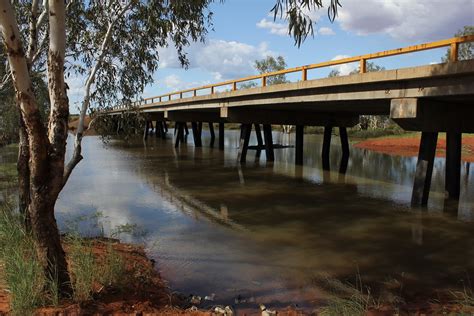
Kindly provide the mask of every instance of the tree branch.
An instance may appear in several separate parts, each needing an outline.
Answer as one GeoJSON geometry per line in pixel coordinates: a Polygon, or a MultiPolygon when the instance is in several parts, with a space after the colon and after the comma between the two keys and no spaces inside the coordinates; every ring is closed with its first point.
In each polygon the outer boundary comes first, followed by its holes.
{"type": "Polygon", "coordinates": [[[85,88],[85,94],[81,109],[75,140],[73,156],[65,168],[63,180],[65,184],[76,165],[83,159],[81,153],[82,149],[81,145],[84,131],[84,124],[86,113],[90,106],[90,94],[91,87],[95,80],[96,75],[106,55],[108,46],[112,37],[113,29],[118,20],[122,18],[125,13],[129,10],[133,2],[131,1],[124,6],[113,20],[109,24],[106,33],[102,42],[99,55],[87,78],[85,88]]]}

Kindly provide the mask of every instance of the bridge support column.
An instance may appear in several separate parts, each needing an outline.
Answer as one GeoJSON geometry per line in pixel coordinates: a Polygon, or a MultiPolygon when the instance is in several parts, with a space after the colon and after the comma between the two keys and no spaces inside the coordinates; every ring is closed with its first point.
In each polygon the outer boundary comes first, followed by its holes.
{"type": "Polygon", "coordinates": [[[263,124],[264,137],[265,141],[265,145],[266,157],[267,161],[274,161],[274,150],[273,146],[272,129],[271,124],[263,124]]]}
{"type": "Polygon", "coordinates": [[[323,170],[330,170],[330,149],[333,126],[325,126],[324,129],[323,145],[322,150],[322,158],[323,170]]]}
{"type": "Polygon", "coordinates": [[[452,199],[459,199],[460,194],[461,170],[461,159],[462,137],[462,133],[458,132],[447,132],[446,137],[446,162],[445,166],[446,171],[445,178],[445,186],[447,198],[452,199]]]}
{"type": "Polygon", "coordinates": [[[166,139],[167,127],[167,125],[165,121],[161,121],[157,122],[159,123],[158,127],[160,128],[160,131],[162,139],[166,139]]]}
{"type": "Polygon", "coordinates": [[[184,142],[184,127],[185,123],[183,122],[176,122],[175,128],[178,130],[174,133],[176,133],[175,148],[179,147],[179,144],[183,142],[184,142]]]}
{"type": "Polygon", "coordinates": [[[339,131],[342,150],[342,154],[340,166],[339,171],[341,174],[345,174],[347,170],[348,162],[350,154],[348,136],[346,127],[339,127],[339,131]]]}
{"type": "Polygon", "coordinates": [[[260,124],[254,124],[255,131],[257,140],[257,145],[256,158],[260,158],[261,153],[261,149],[264,148],[264,144],[261,131],[260,124]]]}
{"type": "Polygon", "coordinates": [[[210,147],[214,147],[215,140],[215,136],[214,127],[212,122],[208,122],[209,127],[210,131],[211,138],[210,143],[210,147]]]}
{"type": "Polygon", "coordinates": [[[252,129],[252,125],[250,124],[242,124],[241,131],[240,144],[238,154],[238,160],[241,164],[246,162],[246,157],[250,138],[250,134],[252,129]]]}
{"type": "Polygon", "coordinates": [[[161,121],[159,121],[157,120],[155,124],[155,137],[159,137],[161,138],[162,136],[161,121]]]}
{"type": "Polygon", "coordinates": [[[296,131],[295,152],[295,164],[298,165],[303,165],[303,161],[304,133],[304,125],[296,125],[296,131]]]}
{"type": "Polygon", "coordinates": [[[219,148],[220,150],[224,150],[224,136],[225,126],[223,122],[219,123],[219,148]]]}
{"type": "Polygon", "coordinates": [[[198,124],[197,122],[191,122],[192,128],[193,136],[195,147],[202,147],[202,143],[201,134],[199,129],[198,124]]]}
{"type": "Polygon", "coordinates": [[[189,134],[188,125],[187,127],[187,122],[183,122],[185,133],[186,136],[190,135],[189,134]]]}
{"type": "Polygon", "coordinates": [[[149,130],[150,121],[146,120],[145,123],[144,131],[143,136],[143,140],[145,140],[145,142],[148,138],[149,130]]]}
{"type": "Polygon", "coordinates": [[[428,201],[435,155],[438,136],[438,132],[422,132],[419,151],[418,159],[415,176],[411,202],[412,206],[426,206],[428,201]]]}

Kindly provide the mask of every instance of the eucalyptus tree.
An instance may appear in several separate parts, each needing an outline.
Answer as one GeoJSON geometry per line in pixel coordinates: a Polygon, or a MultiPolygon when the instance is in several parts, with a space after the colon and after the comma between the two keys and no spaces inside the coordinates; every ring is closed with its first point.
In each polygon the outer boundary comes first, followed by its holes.
{"type": "MultiPolygon", "coordinates": [[[[458,48],[458,59],[461,60],[466,60],[473,59],[474,57],[474,43],[472,42],[469,42],[465,43],[461,43],[458,48]]],[[[454,36],[457,37],[472,35],[474,35],[474,25],[466,25],[460,30],[455,33],[454,36]]],[[[442,58],[443,63],[444,62],[448,62],[450,58],[451,49],[449,47],[446,53],[442,58]]]]}
{"type": "MultiPolygon", "coordinates": [[[[123,102],[127,103],[150,83],[159,61],[158,48],[173,44],[183,66],[187,65],[185,48],[191,41],[203,41],[212,23],[211,0],[147,0],[95,0],[87,1],[65,0],[16,0],[0,0],[0,27],[8,60],[9,73],[5,81],[12,80],[21,117],[19,163],[20,198],[20,209],[25,211],[28,219],[27,223],[37,240],[37,255],[47,274],[55,276],[59,282],[60,294],[70,294],[71,286],[65,256],[55,218],[54,209],[57,198],[75,167],[82,160],[81,143],[84,131],[84,119],[91,104],[102,107],[123,102]],[[84,78],[83,87],[84,96],[80,109],[80,121],[74,142],[73,154],[69,162],[65,159],[69,111],[66,78],[84,78]],[[43,68],[47,74],[50,109],[46,125],[42,122],[37,93],[33,90],[32,71],[43,68]]],[[[305,10],[319,9],[323,6],[321,0],[277,0],[273,12],[289,20],[289,31],[299,46],[312,31],[312,23],[305,10]]],[[[332,0],[328,13],[333,19],[336,15],[338,0],[332,0]]]]}

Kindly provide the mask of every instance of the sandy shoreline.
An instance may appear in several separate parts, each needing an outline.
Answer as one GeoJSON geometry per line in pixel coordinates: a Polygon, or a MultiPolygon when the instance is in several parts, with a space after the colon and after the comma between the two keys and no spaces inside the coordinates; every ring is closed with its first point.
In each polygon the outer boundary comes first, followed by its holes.
{"type": "MultiPolygon", "coordinates": [[[[421,135],[417,134],[412,134],[408,135],[394,136],[376,138],[364,140],[354,144],[355,148],[367,149],[373,151],[390,155],[409,157],[416,157],[418,153],[421,135]]],[[[462,161],[470,162],[474,162],[474,135],[463,135],[462,150],[462,161]]],[[[446,139],[444,133],[438,138],[436,157],[445,157],[446,153],[446,139]]]]}

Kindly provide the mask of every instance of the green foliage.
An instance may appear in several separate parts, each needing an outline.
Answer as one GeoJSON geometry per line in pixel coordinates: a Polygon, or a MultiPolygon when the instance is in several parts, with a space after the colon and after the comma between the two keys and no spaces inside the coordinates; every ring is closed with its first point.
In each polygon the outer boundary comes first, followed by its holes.
{"type": "MultiPolygon", "coordinates": [[[[255,60],[254,66],[257,71],[261,74],[283,70],[287,67],[287,65],[283,57],[279,56],[275,58],[271,56],[267,56],[266,58],[259,60],[255,60]]],[[[283,74],[279,75],[267,77],[266,85],[271,85],[278,84],[287,83],[286,76],[283,74]]],[[[251,81],[240,85],[240,89],[244,89],[256,87],[258,85],[255,81],[251,81]]]]}
{"type": "MultiPolygon", "coordinates": [[[[0,88],[0,146],[19,141],[18,140],[19,118],[19,111],[16,104],[15,93],[11,80],[4,79],[6,80],[0,88]]],[[[49,110],[49,98],[47,85],[43,74],[32,72],[32,80],[33,88],[36,94],[41,116],[45,123],[49,110]]],[[[6,56],[3,50],[0,51],[0,64],[5,64],[6,60],[6,56]]],[[[7,78],[5,70],[5,67],[0,67],[0,78],[7,78]]]]}
{"type": "MultiPolygon", "coordinates": [[[[386,68],[378,65],[373,62],[366,62],[366,72],[377,72],[386,70],[386,68]]],[[[360,65],[358,68],[350,72],[350,75],[356,74],[360,73],[360,65]]]]}
{"type": "Polygon", "coordinates": [[[142,91],[146,85],[153,82],[153,73],[157,70],[159,59],[158,49],[170,45],[176,48],[179,59],[185,67],[188,63],[184,49],[193,41],[203,41],[211,24],[212,12],[208,9],[213,0],[168,1],[151,0],[147,1],[74,1],[69,4],[66,19],[68,31],[67,48],[69,59],[67,74],[88,75],[96,63],[100,62],[95,78],[94,86],[90,100],[101,107],[116,105],[122,101],[129,101],[142,91]],[[112,24],[112,30],[109,41],[103,51],[102,46],[107,37],[107,30],[112,24]]]}
{"type": "Polygon", "coordinates": [[[362,129],[359,127],[352,128],[348,130],[348,133],[351,138],[365,139],[370,138],[374,138],[395,135],[401,135],[411,133],[406,131],[405,131],[395,123],[391,123],[386,128],[362,129]]]}
{"type": "Polygon", "coordinates": [[[340,76],[340,71],[336,69],[335,69],[331,70],[331,71],[328,76],[328,78],[331,78],[340,76]]]}
{"type": "Polygon", "coordinates": [[[96,132],[101,136],[103,141],[106,142],[110,140],[111,136],[119,136],[126,140],[130,139],[134,135],[143,133],[143,127],[147,116],[136,108],[130,107],[120,115],[102,115],[98,112],[94,111],[90,114],[94,121],[93,126],[96,132]]]}
{"type": "MultiPolygon", "coordinates": [[[[282,56],[275,58],[271,56],[268,56],[264,59],[260,60],[256,60],[254,66],[258,70],[260,74],[279,71],[284,70],[287,66],[286,62],[282,56]]],[[[267,78],[267,85],[271,85],[278,84],[287,83],[286,76],[283,74],[279,75],[273,76],[267,78]]]]}
{"type": "MultiPolygon", "coordinates": [[[[458,50],[458,60],[466,60],[473,59],[474,57],[474,44],[473,42],[469,42],[467,43],[463,43],[459,45],[458,50]]],[[[470,35],[474,35],[474,26],[464,26],[464,28],[453,35],[456,37],[466,36],[470,35]]],[[[450,57],[451,50],[449,47],[446,54],[443,58],[442,56],[442,61],[445,62],[449,61],[450,57]]]]}
{"type": "MultiPolygon", "coordinates": [[[[314,34],[313,24],[315,23],[308,14],[309,11],[317,10],[323,7],[323,0],[276,0],[276,4],[271,10],[274,14],[274,20],[278,17],[288,19],[289,28],[288,32],[295,39],[295,45],[300,46],[308,36],[314,34]]],[[[341,5],[339,0],[331,0],[328,9],[328,16],[331,22],[336,18],[338,9],[341,5]]]]}

